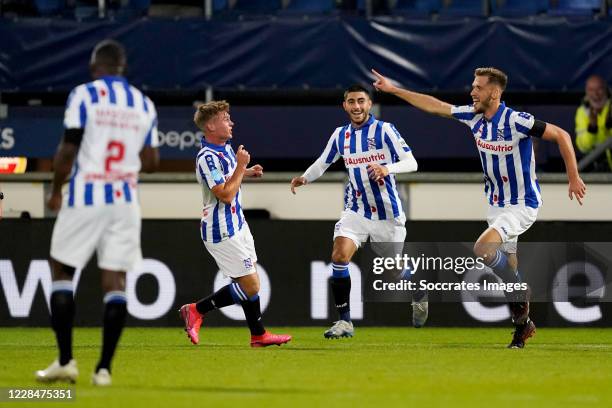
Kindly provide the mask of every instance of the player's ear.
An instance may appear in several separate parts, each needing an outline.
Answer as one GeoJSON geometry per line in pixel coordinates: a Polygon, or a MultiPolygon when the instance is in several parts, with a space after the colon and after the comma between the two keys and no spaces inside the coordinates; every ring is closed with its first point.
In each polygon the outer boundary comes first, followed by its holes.
{"type": "Polygon", "coordinates": [[[494,99],[500,99],[501,97],[501,90],[498,86],[494,86],[493,89],[492,95],[494,99]]]}

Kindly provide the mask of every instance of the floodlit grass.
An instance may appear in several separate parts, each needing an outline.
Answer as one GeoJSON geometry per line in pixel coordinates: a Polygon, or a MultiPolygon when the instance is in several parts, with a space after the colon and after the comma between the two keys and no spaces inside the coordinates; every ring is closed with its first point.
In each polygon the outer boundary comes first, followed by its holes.
{"type": "MultiPolygon", "coordinates": [[[[287,346],[250,349],[248,330],[239,328],[202,328],[200,346],[191,345],[180,328],[126,328],[113,367],[113,387],[105,389],[90,386],[90,376],[98,357],[101,338],[100,329],[75,329],[74,354],[80,370],[80,378],[75,386],[76,402],[61,405],[76,407],[207,407],[230,406],[284,407],[417,406],[421,407],[500,406],[562,407],[569,406],[612,406],[612,329],[540,329],[524,350],[511,350],[504,348],[511,338],[509,329],[425,328],[357,328],[353,339],[325,340],[322,336],[323,328],[274,328],[275,332],[290,332],[295,338],[287,346]]],[[[33,379],[34,370],[46,367],[56,356],[54,335],[50,329],[0,328],[0,387],[25,388],[42,388],[33,379]]],[[[40,406],[41,402],[22,403],[13,406],[40,406]]],[[[45,402],[45,408],[60,404],[45,402]]]]}

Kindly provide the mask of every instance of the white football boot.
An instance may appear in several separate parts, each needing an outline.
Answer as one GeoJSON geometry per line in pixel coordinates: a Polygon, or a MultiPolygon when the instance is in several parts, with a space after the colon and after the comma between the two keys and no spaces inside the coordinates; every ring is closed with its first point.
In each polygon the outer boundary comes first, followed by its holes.
{"type": "Polygon", "coordinates": [[[59,360],[55,360],[52,364],[45,369],[36,371],[35,375],[38,382],[47,382],[64,381],[72,383],[75,383],[78,376],[78,370],[76,360],[72,359],[65,365],[60,365],[59,360]]]}

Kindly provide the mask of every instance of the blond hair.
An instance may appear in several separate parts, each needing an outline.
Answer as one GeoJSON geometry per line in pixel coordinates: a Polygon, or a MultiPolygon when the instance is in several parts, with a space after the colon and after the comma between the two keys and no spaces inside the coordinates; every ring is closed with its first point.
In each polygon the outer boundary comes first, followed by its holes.
{"type": "Polygon", "coordinates": [[[194,121],[196,125],[199,129],[204,130],[206,123],[214,117],[221,112],[229,111],[230,106],[228,102],[224,100],[220,101],[212,101],[202,104],[198,105],[194,117],[194,121]]]}
{"type": "Polygon", "coordinates": [[[488,77],[490,83],[493,83],[499,85],[503,92],[506,87],[508,82],[508,78],[506,74],[502,71],[496,68],[492,67],[483,67],[475,69],[474,74],[476,76],[484,76],[488,77]]]}

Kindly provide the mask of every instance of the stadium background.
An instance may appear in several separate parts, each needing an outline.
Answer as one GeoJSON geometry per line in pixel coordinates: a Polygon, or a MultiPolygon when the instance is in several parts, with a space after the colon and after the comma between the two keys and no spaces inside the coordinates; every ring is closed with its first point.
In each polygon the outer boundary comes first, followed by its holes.
{"type": "MultiPolygon", "coordinates": [[[[70,88],[88,80],[87,60],[95,43],[110,36],[126,45],[129,61],[128,80],[148,93],[158,106],[162,136],[162,174],[142,178],[144,268],[132,285],[130,326],[179,326],[174,312],[178,306],[211,291],[217,270],[203,248],[198,236],[199,190],[191,171],[199,137],[191,120],[194,102],[222,98],[231,102],[235,143],[247,145],[253,161],[264,165],[267,181],[245,184],[245,207],[257,241],[260,265],[269,278],[266,318],[270,324],[325,325],[333,316],[323,274],[329,261],[333,223],[342,208],[343,173],[332,173],[291,197],[287,183],[318,155],[332,130],[347,119],[340,107],[343,87],[356,82],[371,83],[370,66],[410,88],[434,94],[455,104],[467,103],[474,67],[494,65],[509,73],[510,82],[504,100],[511,106],[557,124],[573,134],[573,115],[582,98],[585,79],[594,72],[612,82],[612,29],[609,1],[374,1],[222,1],[164,4],[137,1],[111,2],[103,12],[90,3],[43,0],[28,2],[2,0],[0,31],[0,155],[28,157],[26,175],[0,175],[0,184],[5,194],[3,219],[0,223],[0,326],[46,326],[50,276],[46,260],[54,215],[44,210],[44,196],[50,180],[51,158],[62,134],[62,108],[70,88]]],[[[395,124],[413,149],[420,166],[419,174],[401,177],[408,216],[408,241],[473,240],[485,225],[480,168],[471,139],[461,125],[417,112],[397,99],[376,94],[373,113],[395,124]]],[[[563,166],[556,146],[541,141],[536,150],[545,203],[539,222],[523,237],[528,241],[608,241],[612,219],[612,177],[608,174],[583,174],[590,191],[583,209],[567,199],[563,166]]],[[[552,303],[539,307],[535,318],[541,326],[611,325],[612,313],[608,303],[579,306],[569,314],[552,303]]],[[[505,324],[484,309],[474,317],[465,305],[435,304],[428,324],[441,326],[505,324]]],[[[97,272],[90,265],[82,274],[77,293],[77,324],[96,325],[99,318],[97,272]]],[[[410,318],[408,305],[365,304],[362,311],[363,325],[406,325],[410,318]]],[[[210,325],[237,326],[236,315],[218,314],[209,320],[210,325]]]]}

